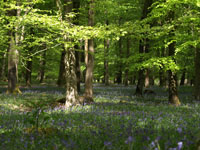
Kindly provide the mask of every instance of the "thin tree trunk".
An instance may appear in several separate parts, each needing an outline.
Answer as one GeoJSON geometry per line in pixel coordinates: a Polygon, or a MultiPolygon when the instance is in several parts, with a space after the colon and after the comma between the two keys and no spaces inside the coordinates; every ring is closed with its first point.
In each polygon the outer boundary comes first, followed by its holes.
{"type": "Polygon", "coordinates": [[[64,48],[64,44],[63,47],[63,52],[62,50],[60,61],[59,74],[57,82],[57,85],[60,87],[64,86],[66,83],[65,72],[65,68],[64,59],[66,54],[66,50],[64,48]]]}
{"type": "Polygon", "coordinates": [[[108,60],[108,56],[110,41],[108,40],[104,40],[104,81],[106,86],[110,85],[109,84],[109,73],[108,60]]]}
{"type": "Polygon", "coordinates": [[[120,36],[119,43],[119,57],[118,66],[118,70],[116,78],[116,82],[119,84],[123,83],[122,82],[122,39],[120,36]]]}
{"type": "MultiPolygon", "coordinates": [[[[140,96],[144,95],[143,94],[143,89],[145,81],[145,75],[144,74],[145,70],[144,69],[140,69],[138,73],[138,80],[136,88],[135,95],[140,96]]],[[[143,45],[141,41],[140,42],[139,49],[139,53],[145,53],[145,51],[146,47],[143,45]]]]}
{"type": "Polygon", "coordinates": [[[159,86],[161,87],[166,86],[166,80],[164,72],[162,68],[160,68],[159,73],[159,86]]]}
{"type": "Polygon", "coordinates": [[[144,70],[140,70],[139,72],[139,76],[138,81],[136,88],[135,95],[140,96],[142,96],[143,92],[144,82],[145,77],[144,74],[144,70]]]}
{"type": "MultiPolygon", "coordinates": [[[[81,80],[81,76],[80,63],[80,52],[79,51],[75,51],[76,63],[76,70],[77,84],[77,90],[79,94],[81,90],[80,84],[81,80]]],[[[80,48],[76,45],[75,48],[76,49],[80,48]]]]}
{"type": "MultiPolygon", "coordinates": [[[[75,50],[76,64],[76,69],[77,85],[77,90],[79,94],[80,92],[81,88],[80,90],[81,77],[80,62],[80,52],[78,51],[79,47],[76,43],[76,45],[74,47],[76,51],[75,50]]],[[[80,7],[80,0],[73,0],[73,11],[75,12],[76,16],[74,19],[73,23],[76,25],[79,25],[79,15],[78,15],[80,7]]]]}
{"type": "MultiPolygon", "coordinates": [[[[126,64],[125,68],[126,66],[125,74],[125,86],[128,86],[128,77],[129,79],[128,73],[129,75],[128,63],[126,63],[126,64]]],[[[126,58],[128,59],[130,55],[130,39],[131,38],[127,37],[127,51],[126,58]]]]}
{"type": "MultiPolygon", "coordinates": [[[[93,39],[89,39],[88,42],[88,54],[86,51],[86,59],[85,57],[87,63],[86,64],[86,70],[85,87],[85,97],[87,97],[92,98],[93,96],[93,76],[94,60],[94,41],[93,39]]],[[[89,14],[88,25],[90,26],[94,26],[94,0],[90,0],[89,3],[89,14]]],[[[87,48],[86,49],[87,51],[87,48]]]]}
{"type": "MultiPolygon", "coordinates": [[[[43,83],[45,74],[46,60],[46,51],[44,51],[41,55],[40,65],[40,69],[38,74],[38,78],[40,83],[43,83]]],[[[45,46],[46,48],[46,45],[45,46]]]]}
{"type": "Polygon", "coordinates": [[[180,84],[180,86],[183,86],[185,84],[185,80],[186,70],[184,69],[182,73],[180,84]]]}
{"type": "Polygon", "coordinates": [[[29,60],[27,61],[26,72],[26,85],[27,87],[31,87],[31,79],[32,69],[32,57],[30,58],[31,60],[29,60]]]}
{"type": "Polygon", "coordinates": [[[150,75],[150,70],[148,68],[145,73],[145,88],[148,88],[150,84],[150,76],[149,73],[150,75]]]}
{"type": "MultiPolygon", "coordinates": [[[[32,58],[31,54],[33,50],[33,47],[30,47],[28,54],[28,58],[26,68],[26,76],[25,74],[26,85],[27,87],[31,87],[31,81],[32,67],[32,58]]],[[[34,34],[33,31],[32,27],[30,30],[30,34],[34,34]]],[[[24,37],[24,33],[23,36],[20,38],[23,39],[24,37]]],[[[32,40],[31,41],[32,43],[32,40]]]]}
{"type": "Polygon", "coordinates": [[[2,62],[1,67],[2,65],[0,75],[0,79],[2,80],[6,79],[6,73],[5,75],[6,69],[6,58],[7,54],[6,51],[3,55],[2,62]]]}

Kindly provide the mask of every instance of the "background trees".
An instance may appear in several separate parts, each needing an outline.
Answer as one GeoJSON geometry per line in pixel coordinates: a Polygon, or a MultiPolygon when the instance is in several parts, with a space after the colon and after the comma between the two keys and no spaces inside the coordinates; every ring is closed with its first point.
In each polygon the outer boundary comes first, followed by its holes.
{"type": "MultiPolygon", "coordinates": [[[[58,85],[67,85],[66,88],[70,88],[75,84],[73,92],[79,86],[75,83],[79,74],[81,75],[80,79],[85,82],[85,95],[92,98],[92,81],[105,82],[106,86],[110,83],[115,83],[127,85],[137,80],[137,88],[136,93],[142,95],[145,78],[149,78],[157,84],[164,86],[169,82],[169,102],[179,104],[172,99],[173,93],[177,93],[176,87],[182,78],[181,85],[194,81],[194,90],[195,98],[199,100],[200,94],[199,87],[200,83],[199,70],[199,26],[200,20],[199,13],[200,5],[197,0],[155,1],[137,0],[132,1],[128,0],[115,0],[90,1],[82,0],[78,1],[52,0],[48,1],[38,0],[33,1],[29,0],[20,1],[8,0],[0,3],[1,14],[0,18],[1,22],[0,30],[1,68],[1,79],[6,79],[2,76],[7,76],[9,85],[8,91],[12,94],[16,87],[18,78],[17,73],[18,71],[20,84],[26,82],[26,86],[30,86],[31,80],[39,82],[53,81],[57,80],[58,85]],[[80,56],[80,74],[77,68],[79,60],[78,56],[80,56]],[[169,72],[169,78],[166,82],[167,72],[169,72]],[[87,47],[84,51],[82,47],[87,47]],[[83,59],[88,60],[84,63],[83,59]],[[75,50],[78,55],[75,56],[75,50]],[[8,64],[5,62],[8,58],[8,64]]],[[[69,94],[66,99],[69,98],[69,94]]]]}

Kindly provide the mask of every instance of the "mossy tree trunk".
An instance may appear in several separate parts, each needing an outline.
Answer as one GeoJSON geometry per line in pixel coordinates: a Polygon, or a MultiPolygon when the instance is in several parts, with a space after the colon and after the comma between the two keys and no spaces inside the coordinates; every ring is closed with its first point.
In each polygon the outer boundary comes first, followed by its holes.
{"type": "MultiPolygon", "coordinates": [[[[180,101],[178,96],[177,85],[177,79],[176,72],[172,70],[169,70],[168,73],[168,82],[169,86],[168,84],[169,98],[169,103],[174,105],[178,106],[180,105],[180,101]]],[[[172,57],[173,60],[175,58],[173,58],[175,54],[176,43],[173,38],[175,37],[175,29],[172,29],[169,33],[169,37],[171,41],[171,42],[168,47],[168,56],[172,57]]],[[[173,23],[172,22],[174,19],[175,14],[172,10],[170,13],[169,11],[169,22],[173,23]]]]}
{"type": "MultiPolygon", "coordinates": [[[[78,103],[79,103],[77,88],[77,84],[76,67],[76,61],[75,50],[72,46],[67,43],[70,43],[74,41],[68,37],[66,36],[68,35],[64,35],[65,45],[64,43],[64,48],[66,51],[66,53],[64,59],[65,72],[66,84],[66,98],[65,107],[69,107],[77,104],[78,103]]],[[[64,16],[72,12],[73,8],[73,1],[71,0],[64,0],[63,9],[64,16]]],[[[71,19],[66,17],[65,20],[65,21],[72,22],[72,20],[71,19]]]]}
{"type": "Polygon", "coordinates": [[[19,57],[19,53],[15,46],[15,42],[14,38],[13,33],[11,33],[10,44],[10,45],[8,53],[8,88],[7,93],[21,93],[18,86],[18,65],[19,57]]]}
{"type": "MultiPolygon", "coordinates": [[[[168,77],[169,87],[168,85],[169,91],[169,103],[177,106],[180,105],[180,101],[178,95],[177,86],[177,82],[176,73],[174,71],[170,70],[168,72],[168,77]]],[[[173,57],[175,53],[175,44],[177,43],[173,42],[169,45],[169,56],[172,56],[173,57]]]]}
{"type": "MultiPolygon", "coordinates": [[[[14,29],[10,29],[9,33],[10,39],[10,43],[8,51],[8,86],[7,93],[15,94],[17,93],[21,93],[21,92],[18,85],[18,68],[19,56],[19,52],[17,48],[18,45],[19,47],[20,42],[21,38],[20,40],[21,35],[18,33],[21,29],[19,24],[16,24],[15,29],[15,31],[12,30],[14,29]]],[[[18,9],[16,10],[12,10],[8,11],[8,16],[16,16],[16,18],[20,16],[21,10],[22,9],[18,9]]],[[[20,6],[20,3],[17,1],[16,5],[20,6]]]]}
{"type": "MultiPolygon", "coordinates": [[[[43,83],[45,74],[46,62],[46,51],[47,50],[43,51],[41,55],[39,56],[41,56],[40,61],[40,66],[38,74],[38,79],[40,83],[43,83]]],[[[44,44],[45,49],[46,48],[46,44],[44,44]]]]}

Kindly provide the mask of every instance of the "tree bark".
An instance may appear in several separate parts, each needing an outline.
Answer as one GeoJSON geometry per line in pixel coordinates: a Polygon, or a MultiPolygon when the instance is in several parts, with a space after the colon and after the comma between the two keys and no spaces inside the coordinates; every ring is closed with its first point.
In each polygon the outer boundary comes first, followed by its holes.
{"type": "Polygon", "coordinates": [[[119,53],[119,59],[118,64],[117,67],[118,65],[118,70],[116,78],[116,82],[119,84],[123,83],[122,82],[122,39],[120,36],[119,43],[119,51],[118,55],[119,53]]]}
{"type": "Polygon", "coordinates": [[[64,60],[66,53],[66,49],[65,51],[64,46],[63,44],[63,49],[61,55],[60,61],[59,74],[57,82],[57,85],[60,87],[64,86],[66,84],[65,71],[66,73],[65,69],[64,60]]]}
{"type": "Polygon", "coordinates": [[[146,69],[145,76],[145,88],[148,88],[150,84],[150,76],[149,73],[150,75],[150,70],[148,69],[146,69]]]}
{"type": "Polygon", "coordinates": [[[180,84],[180,86],[183,86],[185,84],[185,80],[186,70],[184,69],[182,73],[180,84]]]}
{"type": "MultiPolygon", "coordinates": [[[[65,44],[64,45],[65,51],[66,49],[66,54],[64,59],[65,69],[66,87],[66,98],[65,107],[69,107],[77,104],[80,103],[78,98],[77,85],[76,67],[76,59],[74,47],[69,46],[67,43],[72,42],[74,41],[68,37],[66,36],[68,35],[64,35],[65,44]]],[[[71,0],[64,0],[64,5],[63,10],[65,15],[72,12],[73,6],[73,1],[71,0]]],[[[71,22],[73,21],[69,18],[65,18],[66,21],[71,22]]]]}
{"type": "MultiPolygon", "coordinates": [[[[77,84],[77,90],[79,94],[81,90],[80,84],[81,82],[81,77],[80,62],[80,52],[79,51],[75,51],[76,63],[76,70],[77,84]]],[[[79,48],[77,44],[75,47],[75,49],[78,49],[79,48]]]]}
{"type": "MultiPolygon", "coordinates": [[[[109,72],[108,57],[110,43],[110,40],[104,40],[104,82],[107,87],[109,84],[109,72]]],[[[106,22],[107,26],[108,24],[108,19],[106,22]]]]}
{"type": "MultiPolygon", "coordinates": [[[[129,71],[128,67],[128,63],[127,61],[125,68],[126,66],[125,73],[125,86],[128,86],[128,81],[129,75],[128,77],[129,71]]],[[[127,47],[126,58],[128,59],[130,55],[130,39],[131,38],[127,37],[127,47]]]]}
{"type": "Polygon", "coordinates": [[[8,88],[7,93],[21,93],[19,89],[17,83],[18,85],[18,68],[19,54],[18,50],[15,47],[15,43],[13,35],[13,33],[11,33],[10,45],[8,53],[8,88]]]}
{"type": "MultiPolygon", "coordinates": [[[[76,64],[76,69],[77,85],[77,90],[79,94],[81,89],[80,85],[81,81],[81,77],[80,62],[80,52],[78,51],[79,47],[77,44],[74,46],[75,50],[76,64]]],[[[73,0],[73,11],[75,12],[76,16],[73,21],[73,22],[75,25],[79,25],[79,17],[78,13],[80,8],[80,0],[73,0]]]]}
{"type": "MultiPolygon", "coordinates": [[[[16,25],[15,28],[16,32],[10,31],[9,30],[10,42],[8,53],[8,88],[7,93],[15,94],[17,93],[21,93],[21,92],[18,86],[18,70],[19,54],[18,49],[15,47],[19,45],[20,41],[20,37],[19,33],[16,33],[20,30],[18,25],[16,25]]],[[[20,16],[21,10],[19,9],[15,10],[10,10],[8,13],[9,16],[20,16]]],[[[17,5],[19,5],[18,2],[17,5]]]]}
{"type": "MultiPolygon", "coordinates": [[[[27,87],[31,87],[31,81],[32,67],[32,58],[31,54],[33,50],[33,47],[30,47],[28,53],[28,59],[26,63],[26,77],[25,75],[26,85],[27,87]]],[[[35,34],[33,32],[33,28],[30,29],[30,34],[35,34]]],[[[31,41],[29,42],[32,42],[32,38],[31,41]]]]}
{"type": "MultiPolygon", "coordinates": [[[[180,105],[180,101],[178,95],[177,86],[177,82],[176,73],[171,70],[169,70],[168,73],[169,90],[169,103],[174,105],[178,106],[180,105]]],[[[169,56],[174,56],[175,52],[175,42],[172,42],[169,46],[169,56]]]]}
{"type": "Polygon", "coordinates": [[[1,80],[5,80],[6,78],[6,73],[5,75],[6,71],[6,59],[7,53],[5,52],[2,57],[2,62],[1,66],[3,67],[1,67],[0,78],[1,80]]]}
{"type": "MultiPolygon", "coordinates": [[[[38,79],[40,83],[43,83],[45,74],[46,60],[46,51],[45,51],[41,54],[40,63],[40,68],[38,74],[38,79]]],[[[46,48],[46,43],[44,47],[46,48]]]]}
{"type": "MultiPolygon", "coordinates": [[[[145,81],[145,74],[144,76],[145,70],[141,68],[138,73],[138,80],[136,88],[135,95],[140,96],[144,95],[143,94],[143,89],[145,81]]],[[[142,42],[141,40],[140,42],[139,49],[139,53],[145,53],[146,48],[147,48],[142,42]]]]}
{"type": "MultiPolygon", "coordinates": [[[[144,79],[145,81],[145,77],[144,72],[145,70],[141,68],[139,71],[138,78],[138,80],[135,94],[139,96],[142,96],[144,84],[145,83],[144,79]]],[[[145,0],[144,3],[144,5],[141,19],[145,19],[150,11],[149,8],[152,5],[153,1],[151,0],[145,0]]],[[[149,52],[149,46],[148,41],[150,41],[146,38],[147,39],[143,39],[143,43],[141,39],[140,41],[139,46],[139,53],[145,53],[149,52]]]]}
{"type": "MultiPolygon", "coordinates": [[[[94,41],[93,39],[89,39],[88,42],[88,54],[87,51],[85,57],[86,61],[86,70],[85,87],[85,96],[88,97],[92,98],[93,96],[93,76],[94,60],[94,41]]],[[[90,0],[89,3],[89,14],[88,25],[90,26],[94,26],[94,0],[90,0]]],[[[87,50],[87,48],[85,49],[87,50]]]]}
{"type": "Polygon", "coordinates": [[[27,87],[31,87],[31,81],[32,67],[32,57],[29,58],[31,59],[27,61],[26,72],[26,85],[27,87]]]}

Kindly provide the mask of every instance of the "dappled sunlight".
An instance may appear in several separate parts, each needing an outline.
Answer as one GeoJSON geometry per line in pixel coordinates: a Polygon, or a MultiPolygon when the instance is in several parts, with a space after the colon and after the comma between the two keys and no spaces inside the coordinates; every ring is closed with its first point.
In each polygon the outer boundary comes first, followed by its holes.
{"type": "MultiPolygon", "coordinates": [[[[19,147],[25,147],[29,149],[44,148],[46,147],[45,143],[51,148],[55,147],[60,148],[66,147],[69,149],[88,149],[89,145],[96,149],[118,149],[119,144],[123,150],[133,147],[137,149],[153,149],[159,147],[163,149],[177,148],[181,146],[187,149],[195,146],[195,142],[198,136],[195,134],[199,132],[200,112],[200,104],[195,102],[190,102],[187,98],[183,99],[182,105],[178,107],[172,106],[168,104],[167,97],[161,94],[154,97],[137,97],[130,93],[132,88],[120,87],[101,87],[99,86],[94,88],[95,93],[94,98],[95,103],[87,105],[79,105],[67,108],[61,105],[56,106],[51,108],[49,103],[63,97],[59,90],[51,91],[48,88],[40,90],[38,86],[37,94],[30,89],[24,90],[23,94],[15,96],[7,96],[4,94],[0,94],[1,99],[0,106],[0,143],[1,141],[0,147],[5,147],[10,150],[9,146],[15,142],[18,143],[25,142],[24,145],[19,143],[19,147]],[[28,110],[25,108],[32,108],[28,110]]],[[[156,93],[161,93],[165,91],[165,89],[155,88],[156,93]]]]}

